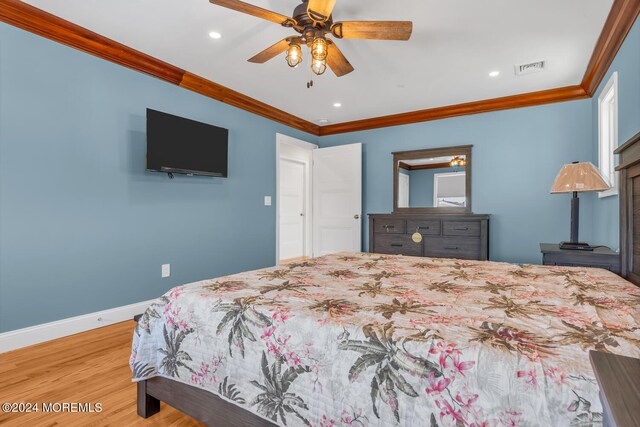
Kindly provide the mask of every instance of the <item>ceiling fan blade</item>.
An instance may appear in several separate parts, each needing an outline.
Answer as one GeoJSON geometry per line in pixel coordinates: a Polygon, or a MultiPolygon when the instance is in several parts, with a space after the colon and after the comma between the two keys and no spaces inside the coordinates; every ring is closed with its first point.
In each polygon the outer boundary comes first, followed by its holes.
{"type": "Polygon", "coordinates": [[[329,18],[335,5],[336,0],[309,0],[307,8],[307,13],[311,19],[317,22],[326,22],[329,18]]]}
{"type": "Polygon", "coordinates": [[[228,8],[237,11],[264,19],[275,23],[290,27],[296,25],[296,21],[284,15],[237,0],[208,0],[213,4],[228,8]]]}
{"type": "Polygon", "coordinates": [[[248,62],[257,63],[264,63],[288,49],[290,44],[290,38],[286,38],[271,46],[249,59],[248,62]]]}
{"type": "Polygon", "coordinates": [[[327,40],[328,44],[326,63],[330,67],[337,77],[343,76],[355,70],[353,67],[335,44],[331,40],[327,40]]]}
{"type": "Polygon", "coordinates": [[[364,39],[393,40],[408,40],[412,32],[412,21],[346,21],[335,23],[331,28],[333,35],[339,38],[364,39]]]}

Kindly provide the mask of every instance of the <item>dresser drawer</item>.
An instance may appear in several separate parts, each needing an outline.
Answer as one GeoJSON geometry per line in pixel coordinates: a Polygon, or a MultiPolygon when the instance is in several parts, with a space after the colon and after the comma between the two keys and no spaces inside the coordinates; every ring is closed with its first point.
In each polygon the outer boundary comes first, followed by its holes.
{"type": "Polygon", "coordinates": [[[405,233],[405,219],[377,219],[373,221],[374,233],[397,233],[401,234],[405,233]]]}
{"type": "Polygon", "coordinates": [[[422,256],[422,244],[413,242],[410,235],[403,234],[379,234],[375,236],[374,251],[375,253],[388,254],[398,254],[412,256],[422,256]]]}
{"type": "Polygon", "coordinates": [[[423,235],[440,235],[441,229],[441,220],[407,220],[406,232],[412,234],[416,232],[416,231],[423,235]]]}
{"type": "Polygon", "coordinates": [[[424,256],[480,260],[480,239],[464,237],[425,237],[424,241],[424,256]]]}
{"type": "Polygon", "coordinates": [[[449,221],[445,220],[443,223],[443,235],[448,236],[463,236],[480,237],[480,232],[481,226],[479,221],[449,221]]]}

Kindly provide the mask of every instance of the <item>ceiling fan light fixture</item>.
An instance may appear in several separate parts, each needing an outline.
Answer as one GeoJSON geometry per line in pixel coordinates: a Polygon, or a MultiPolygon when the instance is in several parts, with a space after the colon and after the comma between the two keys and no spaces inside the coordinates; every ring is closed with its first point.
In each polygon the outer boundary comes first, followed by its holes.
{"type": "Polygon", "coordinates": [[[461,166],[466,166],[466,160],[464,157],[454,156],[451,160],[450,165],[452,167],[461,166]]]}
{"type": "MultiPolygon", "coordinates": [[[[326,38],[327,34],[339,39],[395,40],[402,41],[409,40],[414,24],[410,21],[334,21],[333,13],[337,0],[302,0],[294,9],[290,17],[249,3],[245,0],[208,0],[212,4],[269,21],[295,31],[298,35],[288,36],[248,59],[251,63],[262,64],[285,52],[288,65],[294,68],[302,62],[302,51],[300,46],[304,43],[311,51],[311,68],[315,74],[322,75],[329,67],[338,78],[355,71],[349,62],[333,40],[326,38]]],[[[311,86],[310,80],[307,86],[311,86]]]]}
{"type": "Polygon", "coordinates": [[[292,42],[287,50],[286,60],[288,65],[291,67],[296,67],[302,60],[302,51],[300,45],[293,43],[292,42]]]}
{"type": "Polygon", "coordinates": [[[311,51],[312,57],[314,61],[325,61],[327,56],[328,51],[327,42],[324,37],[317,37],[312,41],[311,51]]]}
{"type": "Polygon", "coordinates": [[[324,74],[326,70],[326,62],[323,60],[312,60],[312,64],[311,68],[314,73],[319,76],[320,75],[324,74]]]}

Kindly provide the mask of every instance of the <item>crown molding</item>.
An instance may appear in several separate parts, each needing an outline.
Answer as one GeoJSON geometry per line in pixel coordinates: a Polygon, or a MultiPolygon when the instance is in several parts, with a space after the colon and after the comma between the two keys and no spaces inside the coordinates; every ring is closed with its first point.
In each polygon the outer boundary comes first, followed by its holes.
{"type": "Polygon", "coordinates": [[[617,53],[640,13],[640,0],[615,0],[613,4],[602,31],[597,41],[582,81],[581,85],[590,96],[593,96],[603,79],[611,65],[617,53]]]}
{"type": "Polygon", "coordinates": [[[612,7],[595,47],[583,79],[579,86],[572,86],[461,104],[422,110],[411,112],[322,126],[320,130],[320,136],[366,130],[390,126],[395,126],[420,122],[507,109],[525,107],[588,98],[592,97],[606,74],[619,49],[640,13],[640,0],[614,0],[612,7]]]}
{"type": "Polygon", "coordinates": [[[318,136],[320,126],[314,124],[245,95],[191,73],[185,72],[179,86],[236,107],[300,130],[318,136]]]}
{"type": "Polygon", "coordinates": [[[0,5],[0,21],[118,64],[152,76],[222,102],[316,136],[321,136],[429,121],[459,116],[589,98],[593,96],[640,12],[640,0],[615,0],[595,47],[583,79],[580,85],[552,89],[460,104],[322,126],[310,122],[245,95],[150,56],[18,0],[1,0],[0,5]]]}
{"type": "Polygon", "coordinates": [[[173,84],[193,91],[266,118],[315,135],[319,133],[319,126],[228,88],[198,76],[105,37],[18,0],[1,0],[0,5],[0,20],[11,25],[112,62],[147,74],[173,84]]]}
{"type": "Polygon", "coordinates": [[[320,136],[337,134],[358,131],[430,121],[453,117],[502,110],[519,108],[580,99],[584,99],[589,97],[581,86],[572,86],[491,99],[422,110],[336,124],[320,127],[320,136]]]}

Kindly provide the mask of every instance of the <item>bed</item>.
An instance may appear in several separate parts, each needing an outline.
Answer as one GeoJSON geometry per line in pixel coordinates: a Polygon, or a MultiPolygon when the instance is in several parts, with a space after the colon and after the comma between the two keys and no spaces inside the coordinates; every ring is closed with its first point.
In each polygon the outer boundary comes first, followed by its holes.
{"type": "Polygon", "coordinates": [[[149,416],[158,411],[160,399],[210,425],[417,426],[593,426],[602,424],[602,410],[587,351],[592,349],[640,357],[640,289],[615,274],[600,269],[522,265],[492,262],[382,255],[366,253],[340,253],[282,266],[268,268],[176,287],[154,302],[137,323],[130,362],[138,389],[139,415],[149,416]]]}

